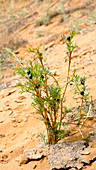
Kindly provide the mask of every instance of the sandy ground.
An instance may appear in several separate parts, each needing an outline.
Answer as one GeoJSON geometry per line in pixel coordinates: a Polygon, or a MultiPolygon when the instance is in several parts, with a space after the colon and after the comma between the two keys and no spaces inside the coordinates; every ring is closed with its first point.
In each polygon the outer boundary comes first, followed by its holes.
{"type": "MultiPolygon", "coordinates": [[[[14,169],[19,170],[29,170],[33,169],[40,170],[49,170],[50,168],[47,158],[39,161],[32,161],[25,165],[19,166],[16,160],[17,157],[22,154],[24,150],[34,147],[40,142],[38,136],[41,132],[46,130],[43,124],[39,119],[39,116],[35,113],[35,109],[31,107],[31,99],[30,95],[26,93],[21,95],[19,92],[19,88],[14,86],[18,77],[17,75],[12,75],[12,71],[9,69],[5,70],[7,71],[3,71],[4,78],[1,80],[0,84],[11,82],[14,87],[10,87],[0,90],[0,134],[5,135],[1,138],[0,136],[0,159],[3,155],[3,161],[0,160],[0,170],[10,170],[14,169]],[[36,168],[33,166],[37,164],[36,168]]],[[[69,35],[69,19],[65,22],[60,23],[60,15],[53,18],[48,26],[44,25],[36,28],[36,21],[40,16],[44,15],[44,11],[42,11],[42,8],[46,9],[47,5],[43,2],[38,6],[31,0],[27,2],[18,0],[14,6],[15,0],[11,2],[13,2],[11,5],[14,15],[17,15],[21,10],[25,11],[25,14],[12,23],[10,23],[7,27],[5,23],[9,22],[10,10],[5,7],[9,5],[3,0],[0,3],[2,11],[1,24],[1,33],[5,34],[6,42],[8,42],[10,36],[10,40],[12,40],[12,37],[20,38],[26,40],[27,44],[20,47],[16,50],[17,56],[21,58],[23,63],[25,59],[30,60],[35,56],[27,53],[26,51],[30,46],[35,48],[39,46],[42,50],[44,44],[44,48],[47,49],[45,52],[47,66],[52,70],[56,70],[56,78],[59,78],[59,82],[63,88],[65,85],[67,72],[67,68],[68,60],[66,54],[66,47],[64,43],[60,38],[60,35],[64,34],[69,35]],[[14,27],[21,19],[24,22],[16,28],[14,27]],[[34,17],[27,17],[35,12],[34,17]],[[11,31],[8,35],[8,32],[11,28],[11,31]],[[7,33],[4,32],[6,27],[7,33]],[[39,33],[41,35],[39,38],[39,33]],[[23,20],[25,18],[25,21],[23,20]]],[[[78,46],[78,49],[73,53],[72,60],[70,76],[72,75],[74,68],[76,68],[79,75],[84,75],[88,78],[86,82],[90,90],[90,94],[92,97],[92,99],[96,101],[96,43],[95,39],[96,35],[96,25],[95,23],[93,31],[90,26],[84,25],[80,25],[81,34],[77,34],[74,38],[74,40],[78,46]],[[83,34],[83,29],[84,27],[86,30],[83,34]]],[[[66,97],[66,104],[69,108],[75,106],[76,104],[78,105],[77,101],[74,101],[72,95],[73,97],[72,89],[68,86],[66,97]]],[[[72,0],[65,3],[64,7],[67,9],[76,7],[82,5],[85,1],[72,0]]],[[[58,0],[56,1],[50,1],[51,11],[62,6],[58,0]]],[[[87,17],[82,15],[88,10],[84,9],[77,11],[81,19],[86,18],[87,17]]],[[[81,140],[81,136],[78,132],[76,137],[74,134],[69,140],[77,140],[81,140]]],[[[85,123],[90,125],[90,126],[94,126],[96,123],[96,121],[91,122],[89,121],[85,123]]],[[[91,167],[95,170],[96,160],[90,167],[85,167],[89,170],[91,167]]],[[[91,129],[89,126],[89,129],[83,129],[85,136],[91,129]]],[[[92,1],[90,6],[96,6],[96,1],[92,1]]],[[[76,19],[77,15],[75,10],[72,14],[76,19]]],[[[1,35],[0,40],[4,46],[4,43],[1,35]]],[[[66,142],[69,138],[65,138],[66,142]]],[[[70,17],[70,15],[67,16],[70,17]]]]}

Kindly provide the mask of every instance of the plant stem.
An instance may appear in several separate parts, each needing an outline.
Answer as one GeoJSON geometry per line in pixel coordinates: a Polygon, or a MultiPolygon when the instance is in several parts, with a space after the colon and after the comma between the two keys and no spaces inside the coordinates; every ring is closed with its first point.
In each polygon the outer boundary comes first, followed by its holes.
{"type": "Polygon", "coordinates": [[[61,100],[61,109],[60,120],[59,131],[61,127],[62,118],[63,108],[63,104],[61,100]]]}
{"type": "Polygon", "coordinates": [[[55,102],[54,109],[54,125],[56,122],[56,118],[57,120],[56,115],[56,104],[55,102]]]}
{"type": "Polygon", "coordinates": [[[80,112],[79,123],[80,125],[81,115],[83,102],[83,98],[81,101],[80,112]]]}
{"type": "Polygon", "coordinates": [[[60,130],[62,120],[63,106],[63,99],[65,96],[66,91],[67,89],[69,77],[70,69],[71,63],[71,59],[72,51],[70,51],[69,56],[69,61],[68,68],[67,79],[65,87],[62,98],[61,103],[61,111],[60,120],[60,124],[59,128],[60,130]]]}
{"type": "Polygon", "coordinates": [[[67,89],[69,77],[71,62],[71,59],[72,51],[70,51],[69,58],[68,71],[67,75],[67,79],[65,87],[63,94],[62,100],[64,97],[67,89]]]}
{"type": "Polygon", "coordinates": [[[45,115],[43,113],[41,114],[45,121],[46,122],[44,122],[47,130],[48,144],[50,143],[49,129],[52,128],[51,125],[50,121],[47,114],[47,110],[46,110],[42,101],[41,96],[39,90],[36,90],[34,81],[32,79],[33,86],[34,84],[34,89],[36,93],[38,98],[40,99],[41,105],[43,107],[45,115]]]}
{"type": "Polygon", "coordinates": [[[47,97],[49,97],[47,87],[47,79],[44,67],[43,62],[41,57],[40,60],[43,70],[45,74],[45,86],[47,97]]]}
{"type": "Polygon", "coordinates": [[[92,102],[92,95],[91,97],[89,109],[87,115],[88,118],[91,112],[92,102]]]}

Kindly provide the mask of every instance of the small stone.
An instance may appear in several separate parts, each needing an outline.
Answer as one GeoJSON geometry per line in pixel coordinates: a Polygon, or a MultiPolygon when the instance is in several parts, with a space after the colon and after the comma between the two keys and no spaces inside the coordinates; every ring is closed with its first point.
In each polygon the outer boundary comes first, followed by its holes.
{"type": "MultiPolygon", "coordinates": [[[[3,110],[7,111],[11,109],[12,108],[8,107],[3,110]]],[[[8,106],[9,106],[9,105],[8,104],[8,106]]]]}
{"type": "Polygon", "coordinates": [[[17,124],[14,124],[13,127],[17,127],[17,124]]]}
{"type": "Polygon", "coordinates": [[[11,109],[9,112],[9,115],[12,115],[13,111],[11,109]]]}
{"type": "Polygon", "coordinates": [[[81,155],[89,155],[90,153],[90,151],[85,150],[81,152],[81,155]]]}
{"type": "Polygon", "coordinates": [[[0,120],[0,123],[3,123],[3,120],[0,120]]]}
{"type": "Polygon", "coordinates": [[[42,153],[43,151],[44,150],[40,150],[39,153],[42,153]]]}
{"type": "Polygon", "coordinates": [[[4,110],[0,108],[0,112],[2,112],[4,110]]]}
{"type": "Polygon", "coordinates": [[[29,120],[27,118],[23,118],[23,121],[26,122],[29,120]]]}
{"type": "Polygon", "coordinates": [[[39,160],[37,159],[42,159],[42,158],[44,155],[44,153],[39,153],[39,151],[34,148],[32,149],[26,150],[24,151],[25,157],[32,160],[32,159],[39,160]]]}
{"type": "MultiPolygon", "coordinates": [[[[53,165],[51,169],[52,170],[58,170],[56,169],[60,170],[58,169],[63,169],[63,167],[58,165],[53,165]]],[[[64,167],[64,169],[65,169],[65,168],[64,167]]]]}
{"type": "Polygon", "coordinates": [[[0,138],[5,137],[5,135],[4,134],[0,134],[0,138]]]}
{"type": "Polygon", "coordinates": [[[90,161],[86,159],[81,161],[86,164],[90,164],[90,161]]]}
{"type": "Polygon", "coordinates": [[[18,123],[21,123],[21,120],[18,120],[18,123]]]}
{"type": "Polygon", "coordinates": [[[96,134],[96,133],[92,131],[88,133],[90,134],[87,135],[87,137],[95,136],[96,134]]]}
{"type": "Polygon", "coordinates": [[[16,119],[14,118],[12,118],[12,122],[16,122],[16,119]]]}
{"type": "Polygon", "coordinates": [[[11,150],[10,153],[13,153],[13,150],[11,150]]]}

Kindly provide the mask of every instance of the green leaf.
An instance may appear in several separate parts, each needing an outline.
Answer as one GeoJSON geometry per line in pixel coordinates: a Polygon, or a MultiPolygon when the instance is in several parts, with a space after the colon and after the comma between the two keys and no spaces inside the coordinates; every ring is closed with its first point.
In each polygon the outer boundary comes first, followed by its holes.
{"type": "Polygon", "coordinates": [[[34,49],[29,48],[27,51],[29,52],[33,52],[34,53],[35,52],[34,49]]]}
{"type": "Polygon", "coordinates": [[[18,86],[23,87],[24,85],[23,86],[20,82],[15,85],[18,86]]]}

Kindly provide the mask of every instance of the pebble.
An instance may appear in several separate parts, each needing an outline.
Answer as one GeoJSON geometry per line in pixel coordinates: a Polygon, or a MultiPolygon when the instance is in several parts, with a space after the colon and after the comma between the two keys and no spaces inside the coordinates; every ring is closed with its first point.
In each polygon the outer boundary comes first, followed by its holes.
{"type": "Polygon", "coordinates": [[[11,150],[10,153],[13,153],[13,150],[11,150]]]}
{"type": "Polygon", "coordinates": [[[21,123],[22,120],[18,120],[18,123],[21,123]]]}
{"type": "Polygon", "coordinates": [[[90,151],[85,150],[81,152],[81,155],[89,155],[90,153],[90,151]]]}
{"type": "Polygon", "coordinates": [[[12,115],[13,111],[11,109],[9,112],[9,115],[12,115]]]}
{"type": "Polygon", "coordinates": [[[2,112],[4,110],[0,108],[0,112],[2,112]]]}
{"type": "Polygon", "coordinates": [[[3,120],[0,120],[0,123],[3,123],[3,120]]]}
{"type": "Polygon", "coordinates": [[[23,118],[23,121],[26,122],[29,120],[27,118],[23,118]]]}
{"type": "Polygon", "coordinates": [[[14,118],[12,118],[12,122],[16,122],[16,119],[14,118]]]}
{"type": "MultiPolygon", "coordinates": [[[[8,107],[3,110],[7,111],[11,109],[12,108],[8,107]]],[[[8,106],[9,106],[9,105],[8,104],[8,106]]]]}
{"type": "Polygon", "coordinates": [[[0,138],[5,137],[5,135],[4,134],[0,134],[0,138]]]}
{"type": "Polygon", "coordinates": [[[11,137],[11,140],[14,140],[15,138],[15,136],[11,137]]]}
{"type": "Polygon", "coordinates": [[[30,160],[34,160],[35,159],[36,160],[44,158],[42,157],[45,156],[44,153],[39,153],[39,150],[37,150],[34,148],[28,150],[24,150],[24,153],[25,157],[29,159],[30,160]]]}
{"type": "Polygon", "coordinates": [[[14,123],[13,127],[17,127],[16,123],[15,125],[14,123]]]}

